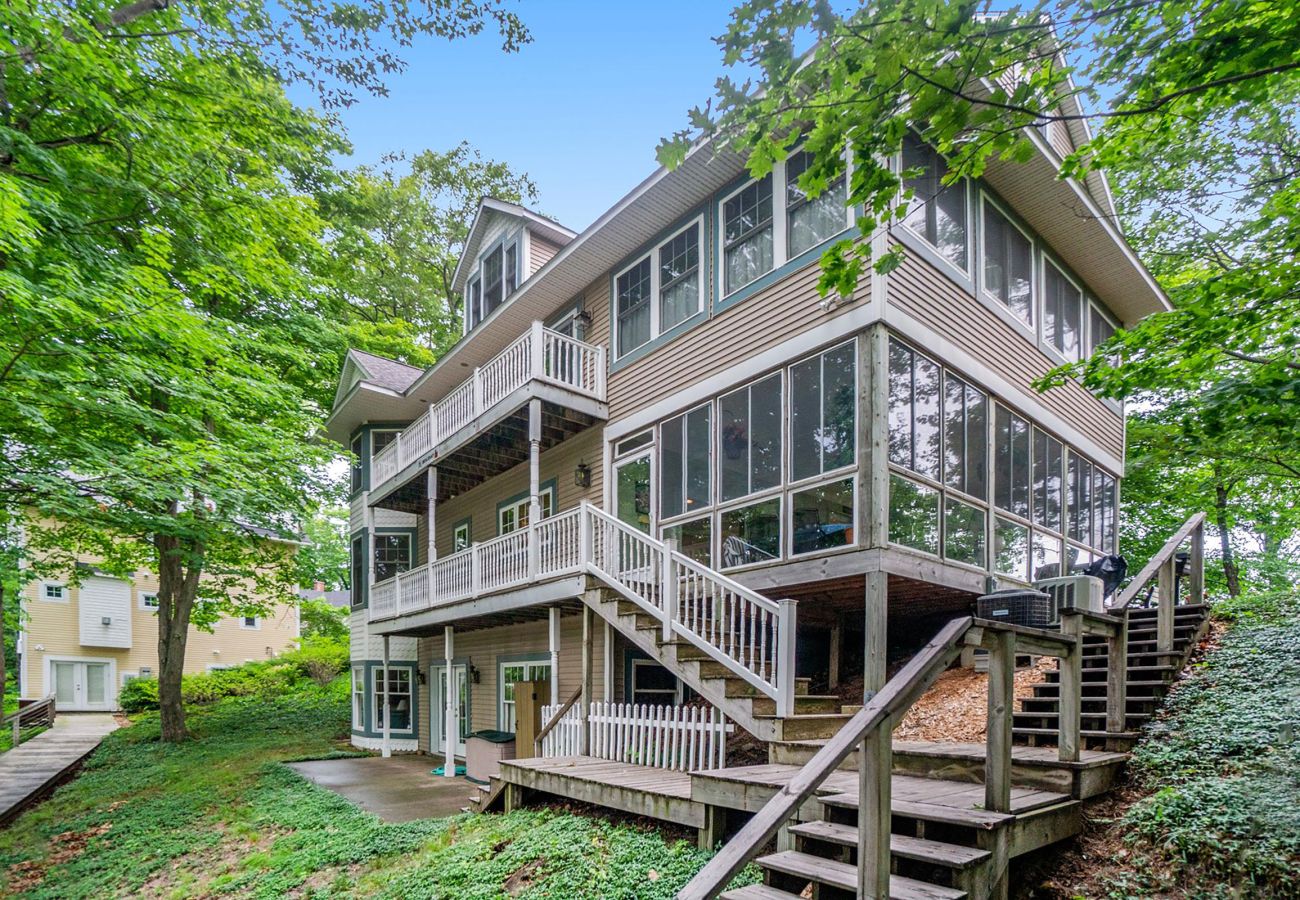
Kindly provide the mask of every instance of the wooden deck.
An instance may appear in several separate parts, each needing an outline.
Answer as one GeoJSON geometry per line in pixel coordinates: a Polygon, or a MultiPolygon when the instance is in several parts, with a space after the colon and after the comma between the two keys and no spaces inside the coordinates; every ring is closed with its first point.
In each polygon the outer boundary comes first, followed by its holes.
{"type": "Polygon", "coordinates": [[[31,804],[39,800],[55,787],[118,726],[111,714],[62,714],[57,717],[53,727],[0,755],[0,826],[5,825],[31,804]]]}
{"type": "Polygon", "coordinates": [[[692,799],[692,775],[681,772],[581,756],[502,760],[500,778],[507,784],[689,827],[702,828],[705,823],[705,804],[692,799]]]}

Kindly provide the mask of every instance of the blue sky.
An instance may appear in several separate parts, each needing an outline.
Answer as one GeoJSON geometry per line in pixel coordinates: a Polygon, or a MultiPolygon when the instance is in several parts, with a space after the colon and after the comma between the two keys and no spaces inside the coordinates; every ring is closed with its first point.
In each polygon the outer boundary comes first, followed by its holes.
{"type": "Polygon", "coordinates": [[[455,43],[425,39],[406,51],[408,71],[389,80],[389,97],[366,97],[340,116],[356,151],[343,165],[376,164],[386,152],[448,149],[462,140],[528,174],[539,186],[538,208],[579,232],[655,168],[654,149],[659,139],[686,125],[686,110],[707,100],[722,69],[720,50],[711,38],[724,32],[733,3],[710,0],[646,3],[547,0],[519,3],[515,8],[531,30],[534,41],[516,54],[504,54],[495,33],[455,43]]]}

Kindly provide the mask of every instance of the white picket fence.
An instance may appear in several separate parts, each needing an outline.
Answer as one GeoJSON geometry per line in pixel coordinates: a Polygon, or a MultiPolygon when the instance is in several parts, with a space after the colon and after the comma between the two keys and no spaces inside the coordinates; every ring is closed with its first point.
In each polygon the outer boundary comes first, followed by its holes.
{"type": "MultiPolygon", "coordinates": [[[[735,729],[716,708],[644,705],[598,702],[591,705],[586,725],[589,737],[587,755],[595,758],[687,772],[724,767],[726,760],[726,735],[735,729]]],[[[542,757],[582,755],[582,725],[580,708],[573,706],[542,741],[542,757]]],[[[548,722],[559,707],[548,705],[542,708],[542,722],[548,722]]]]}

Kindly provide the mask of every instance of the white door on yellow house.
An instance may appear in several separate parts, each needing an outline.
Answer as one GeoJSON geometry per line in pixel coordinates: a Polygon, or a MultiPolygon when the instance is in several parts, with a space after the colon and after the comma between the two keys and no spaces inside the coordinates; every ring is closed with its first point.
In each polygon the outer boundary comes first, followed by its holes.
{"type": "Polygon", "coordinates": [[[57,709],[69,711],[107,711],[113,708],[115,698],[112,689],[109,663],[100,661],[52,660],[50,664],[50,677],[57,709]]]}
{"type": "MultiPolygon", "coordinates": [[[[446,753],[446,723],[447,669],[445,665],[433,667],[431,680],[434,686],[430,715],[431,723],[431,744],[436,752],[446,753]]],[[[458,726],[456,740],[453,751],[455,755],[464,757],[466,749],[466,739],[469,729],[469,714],[467,666],[463,664],[452,665],[453,695],[456,699],[458,726]]]]}

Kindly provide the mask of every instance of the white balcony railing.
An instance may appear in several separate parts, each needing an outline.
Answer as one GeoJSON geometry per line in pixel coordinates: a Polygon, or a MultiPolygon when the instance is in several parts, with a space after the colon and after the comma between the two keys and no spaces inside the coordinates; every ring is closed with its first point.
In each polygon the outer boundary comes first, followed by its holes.
{"type": "Polygon", "coordinates": [[[662,622],[664,640],[684,638],[776,702],[779,716],[793,711],[795,601],[773,601],[678,552],[671,544],[656,540],[584,502],[578,507],[372,585],[368,617],[373,621],[420,612],[563,575],[583,573],[594,576],[662,622]]]}
{"type": "Polygon", "coordinates": [[[402,432],[372,459],[371,481],[373,488],[383,484],[530,381],[536,380],[553,384],[600,401],[605,399],[604,349],[544,328],[540,322],[535,322],[529,331],[485,365],[475,369],[472,376],[454,389],[402,432]]]}
{"type": "MultiPolygon", "coordinates": [[[[586,726],[586,754],[595,758],[687,772],[725,767],[726,762],[726,735],[736,730],[716,707],[655,706],[597,702],[591,704],[586,726]]],[[[541,755],[545,757],[574,756],[584,754],[584,727],[580,707],[571,707],[543,739],[541,755]]],[[[542,708],[541,720],[548,723],[562,707],[547,705],[542,708]]]]}

